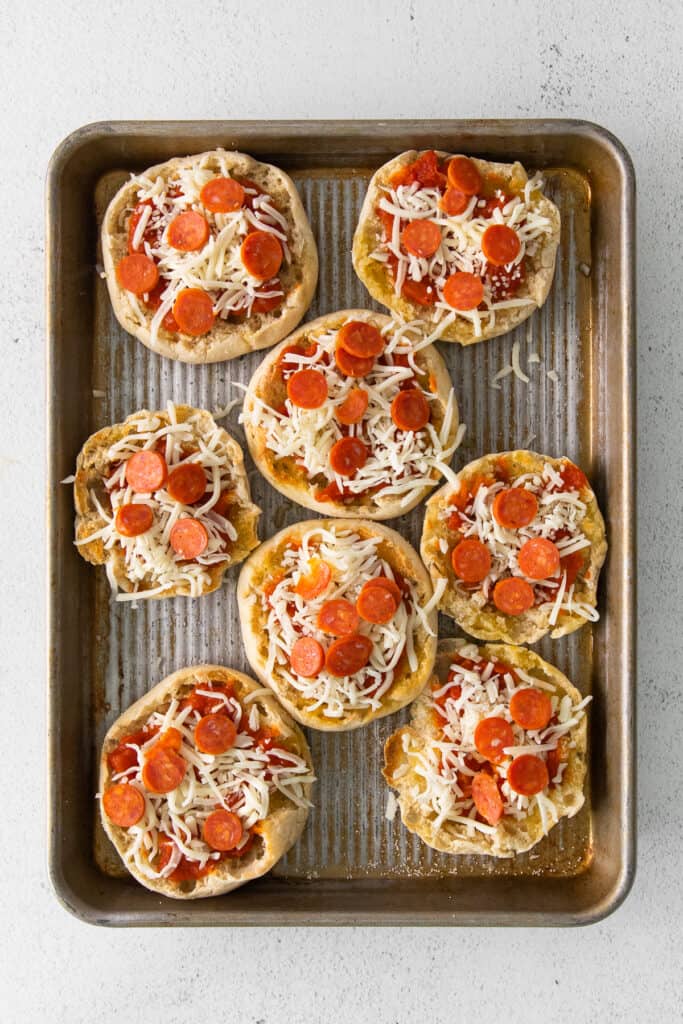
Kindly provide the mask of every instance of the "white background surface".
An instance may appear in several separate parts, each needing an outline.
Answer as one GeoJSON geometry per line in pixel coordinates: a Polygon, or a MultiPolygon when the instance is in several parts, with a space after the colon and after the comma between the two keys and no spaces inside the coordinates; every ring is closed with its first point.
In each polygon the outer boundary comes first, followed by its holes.
{"type": "Polygon", "coordinates": [[[613,2],[556,3],[367,2],[201,3],[119,3],[24,3],[3,6],[0,17],[3,195],[0,407],[3,412],[0,458],[2,601],[3,768],[0,894],[0,1020],[10,1022],[144,1021],[259,1024],[312,1022],[499,1021],[680,1020],[683,999],[681,849],[682,703],[681,594],[681,399],[683,290],[680,109],[683,24],[680,3],[632,0],[627,15],[613,2]],[[43,579],[44,477],[43,181],[48,157],[62,137],[85,122],[113,118],[276,118],[311,117],[581,117],[604,124],[621,138],[635,161],[639,192],[639,449],[640,475],[639,869],[633,893],[608,921],[584,930],[530,931],[371,930],[109,931],[82,925],[57,905],[45,872],[43,579]]]}

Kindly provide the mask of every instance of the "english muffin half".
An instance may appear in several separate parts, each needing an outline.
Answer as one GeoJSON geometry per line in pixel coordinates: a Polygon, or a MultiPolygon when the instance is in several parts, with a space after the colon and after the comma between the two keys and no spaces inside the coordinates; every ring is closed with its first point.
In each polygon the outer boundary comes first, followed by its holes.
{"type": "Polygon", "coordinates": [[[222,361],[275,344],[295,327],[309,307],[317,282],[318,260],[314,238],[295,185],[285,171],[241,153],[219,150],[173,159],[131,177],[114,196],[104,216],[101,237],[104,269],[114,311],[122,327],[158,354],[186,362],[207,363],[222,361]]]}
{"type": "Polygon", "coordinates": [[[370,182],[353,241],[353,266],[372,296],[403,320],[423,319],[428,323],[432,338],[466,345],[509,332],[545,303],[552,281],[560,235],[560,215],[555,205],[544,196],[541,175],[529,177],[520,163],[506,164],[432,151],[406,151],[379,168],[370,182]]]}
{"type": "Polygon", "coordinates": [[[403,824],[431,847],[450,854],[484,854],[504,859],[528,851],[564,817],[573,817],[583,805],[586,768],[587,727],[584,698],[561,672],[531,651],[511,645],[478,645],[462,640],[440,642],[435,676],[411,708],[411,723],[391,735],[385,745],[384,779],[396,790],[403,824]]]}
{"type": "Polygon", "coordinates": [[[244,402],[242,418],[252,458],[267,480],[283,494],[305,507],[331,515],[381,520],[400,515],[412,509],[433,489],[443,475],[453,476],[448,465],[460,439],[457,404],[446,365],[434,346],[424,344],[424,334],[413,324],[397,324],[389,318],[366,310],[342,310],[305,324],[265,358],[252,377],[244,402]]]}
{"type": "Polygon", "coordinates": [[[218,426],[209,412],[170,402],[166,411],[138,411],[121,423],[103,428],[87,440],[77,459],[74,489],[76,516],[76,544],[81,555],[94,565],[104,564],[113,590],[118,592],[118,601],[181,595],[196,597],[219,588],[226,570],[244,559],[259,543],[256,529],[261,510],[252,503],[241,448],[227,432],[218,426]]]}
{"type": "Polygon", "coordinates": [[[310,752],[304,736],[269,691],[244,674],[213,664],[178,670],[150,690],[112,725],[104,740],[100,765],[99,794],[102,825],[132,876],[146,888],[175,899],[195,899],[223,894],[266,873],[300,837],[306,822],[314,777],[310,752]]]}
{"type": "Polygon", "coordinates": [[[585,474],[567,458],[554,458],[524,450],[487,455],[461,468],[455,482],[443,486],[427,503],[420,550],[439,596],[439,609],[454,618],[463,629],[479,639],[532,644],[549,632],[554,639],[576,630],[587,621],[598,621],[596,606],[598,579],[607,551],[604,520],[585,474]]]}
{"type": "Polygon", "coordinates": [[[413,700],[431,674],[435,657],[437,624],[431,585],[427,573],[415,551],[396,531],[364,520],[325,520],[304,521],[285,529],[266,542],[245,563],[238,582],[238,605],[246,654],[255,672],[274,692],[297,721],[312,728],[333,731],[351,730],[397,710],[413,700]]]}

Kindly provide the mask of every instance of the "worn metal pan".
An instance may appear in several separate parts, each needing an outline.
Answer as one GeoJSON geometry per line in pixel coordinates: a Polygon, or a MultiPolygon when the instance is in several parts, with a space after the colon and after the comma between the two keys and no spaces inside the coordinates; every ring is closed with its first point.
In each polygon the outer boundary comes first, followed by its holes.
{"type": "MultiPolygon", "coordinates": [[[[615,137],[591,123],[562,121],[119,122],[86,126],[65,139],[52,158],[47,181],[49,644],[49,864],[56,893],[66,907],[86,921],[114,925],[371,924],[552,925],[596,922],[617,907],[631,887],[635,859],[634,684],[635,649],[634,280],[634,177],[629,157],[615,137]],[[72,497],[60,480],[72,472],[79,446],[92,431],[143,406],[153,409],[170,398],[213,409],[236,395],[228,382],[246,382],[260,359],[258,352],[226,364],[196,367],[170,362],[153,354],[118,328],[97,269],[98,219],[108,199],[131,170],[220,145],[280,164],[294,176],[317,234],[321,259],[320,285],[309,317],[340,307],[373,305],[350,267],[351,239],[366,184],[373,169],[402,149],[431,147],[504,160],[520,159],[528,168],[541,168],[564,218],[557,278],[546,306],[511,335],[467,348],[443,345],[468,431],[456,465],[487,452],[526,444],[554,455],[566,454],[586,466],[608,518],[610,551],[601,586],[601,622],[560,641],[542,641],[538,651],[568,673],[583,693],[592,692],[589,799],[580,815],[559,825],[535,850],[510,862],[473,857],[450,858],[427,849],[384,813],[387,793],[379,774],[382,742],[401,715],[349,734],[310,736],[319,778],[315,808],[302,840],[268,877],[224,897],[179,905],[146,891],[124,873],[96,823],[94,796],[98,746],[110,720],[165,674],[187,663],[220,662],[248,671],[237,626],[233,571],[220,592],[196,601],[142,602],[138,610],[112,602],[104,576],[83,563],[72,546],[72,497]],[[516,340],[542,358],[528,387],[508,377],[499,391],[488,386],[516,340]]],[[[256,473],[252,479],[255,500],[263,507],[262,536],[308,514],[276,495],[256,473]]],[[[420,537],[421,509],[394,523],[413,543],[420,537]]],[[[452,633],[452,622],[441,619],[444,636],[452,633]]],[[[235,415],[226,425],[240,437],[235,415]]]]}

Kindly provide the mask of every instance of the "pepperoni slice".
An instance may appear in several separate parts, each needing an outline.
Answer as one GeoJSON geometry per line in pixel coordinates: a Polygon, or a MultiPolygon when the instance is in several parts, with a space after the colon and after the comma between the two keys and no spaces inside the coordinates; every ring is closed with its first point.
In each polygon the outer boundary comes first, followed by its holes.
{"type": "Polygon", "coordinates": [[[102,804],[104,812],[112,823],[123,828],[128,828],[134,825],[143,817],[145,810],[145,800],[143,794],[133,785],[121,782],[113,785],[106,790],[102,798],[102,804]]]}
{"type": "Polygon", "coordinates": [[[243,186],[235,179],[223,177],[215,177],[207,182],[200,191],[200,202],[212,213],[223,213],[234,212],[240,209],[244,203],[245,193],[243,186]]]}
{"type": "Polygon", "coordinates": [[[237,735],[237,729],[234,722],[224,713],[212,713],[202,717],[195,727],[194,738],[197,749],[204,753],[215,756],[223,753],[234,746],[237,735]]]}
{"type": "Polygon", "coordinates": [[[453,308],[465,311],[477,308],[483,300],[484,292],[482,279],[474,274],[462,271],[458,271],[450,276],[443,285],[443,297],[445,302],[453,308]]]}
{"type": "Polygon", "coordinates": [[[512,228],[501,224],[493,224],[484,231],[481,242],[482,251],[488,262],[496,266],[502,266],[512,263],[520,253],[521,243],[518,235],[512,228]]]}
{"type": "Polygon", "coordinates": [[[152,291],[159,281],[158,267],[153,260],[143,253],[133,253],[123,257],[116,266],[116,277],[119,284],[123,289],[130,291],[137,295],[141,295],[152,291]]]}
{"type": "Polygon", "coordinates": [[[330,674],[338,678],[354,675],[367,665],[373,648],[372,640],[367,636],[360,634],[353,634],[334,641],[329,647],[326,654],[325,667],[330,674]]]}
{"type": "Polygon", "coordinates": [[[359,378],[364,377],[372,370],[375,364],[375,357],[359,358],[354,356],[343,346],[337,342],[335,353],[335,359],[336,365],[340,372],[349,377],[359,378]]]}
{"type": "Polygon", "coordinates": [[[335,443],[330,450],[329,462],[333,472],[343,477],[351,477],[366,464],[368,456],[368,450],[365,444],[359,439],[355,437],[344,437],[335,443]]]}
{"type": "Polygon", "coordinates": [[[184,778],[187,766],[185,760],[175,751],[166,747],[155,748],[154,754],[146,762],[142,771],[142,780],[145,787],[148,791],[159,794],[167,793],[177,788],[184,778]]]}
{"type": "Polygon", "coordinates": [[[174,500],[187,505],[193,504],[203,498],[206,490],[206,474],[202,466],[197,463],[186,463],[178,466],[170,472],[166,487],[169,496],[174,500]]]}
{"type": "Polygon", "coordinates": [[[384,624],[390,621],[396,612],[400,601],[390,589],[382,585],[368,581],[361,589],[356,602],[356,610],[361,618],[368,622],[376,624],[384,624]]]}
{"type": "Polygon", "coordinates": [[[287,395],[294,405],[300,408],[309,410],[321,407],[328,397],[328,385],[324,374],[318,370],[312,369],[303,369],[289,376],[287,383],[287,395]]]}
{"type": "Polygon", "coordinates": [[[493,601],[496,607],[506,615],[519,615],[530,609],[534,603],[534,592],[532,586],[526,581],[513,576],[497,581],[493,591],[493,601]]]}
{"type": "Polygon", "coordinates": [[[186,210],[174,218],[168,226],[167,239],[170,246],[179,251],[186,252],[201,250],[208,240],[210,232],[209,225],[205,217],[196,210],[186,210]]]}
{"type": "Polygon", "coordinates": [[[153,510],[148,505],[130,503],[120,506],[116,513],[115,520],[115,528],[120,535],[127,537],[134,537],[146,533],[152,526],[154,519],[153,510]]]}
{"type": "Polygon", "coordinates": [[[241,260],[246,270],[251,276],[260,280],[268,280],[276,275],[280,269],[283,258],[283,251],[279,240],[270,232],[257,230],[249,233],[244,240],[241,247],[241,260]]]}
{"type": "Polygon", "coordinates": [[[125,464],[125,479],[128,486],[137,493],[152,493],[162,488],[167,480],[168,470],[166,460],[160,452],[145,450],[134,453],[125,464]]]}
{"type": "Polygon", "coordinates": [[[475,538],[465,538],[456,545],[451,554],[452,565],[456,576],[464,582],[472,584],[482,582],[490,572],[491,566],[491,555],[487,545],[475,538]]]}
{"type": "Polygon", "coordinates": [[[179,752],[182,745],[182,735],[179,730],[174,727],[170,727],[159,735],[156,742],[147,756],[153,756],[153,752],[160,748],[165,747],[179,752]]]}
{"type": "Polygon", "coordinates": [[[170,544],[174,551],[184,560],[192,560],[198,558],[208,546],[208,534],[206,529],[200,521],[189,517],[178,519],[172,528],[169,537],[170,544]]]}
{"type": "Polygon", "coordinates": [[[316,622],[318,628],[327,634],[339,637],[344,637],[355,632],[359,624],[359,616],[353,604],[346,599],[338,598],[326,602],[319,611],[316,622]]]}
{"type": "Polygon", "coordinates": [[[448,163],[447,171],[448,185],[468,196],[476,195],[482,188],[482,178],[476,166],[472,160],[464,156],[455,156],[448,163]]]}
{"type": "Polygon", "coordinates": [[[439,205],[442,210],[449,216],[457,216],[464,212],[468,205],[470,197],[458,189],[449,186],[441,199],[439,205]]]}
{"type": "Polygon", "coordinates": [[[512,746],[514,742],[514,735],[512,727],[503,717],[491,716],[481,720],[475,728],[474,737],[474,744],[479,754],[495,765],[501,762],[505,759],[504,748],[512,746]]]}
{"type": "Polygon", "coordinates": [[[345,425],[350,425],[355,424],[361,421],[367,409],[369,401],[368,393],[360,387],[356,387],[351,390],[345,400],[339,405],[335,411],[336,418],[341,423],[345,425]]]}
{"type": "Polygon", "coordinates": [[[401,296],[411,302],[423,306],[430,306],[434,304],[436,297],[436,292],[430,278],[419,281],[415,281],[410,278],[406,278],[401,289],[401,296]]]}
{"type": "Polygon", "coordinates": [[[298,638],[292,648],[290,655],[290,666],[295,673],[303,678],[315,678],[322,670],[325,660],[325,653],[321,644],[312,637],[304,636],[298,638]]]}
{"type": "Polygon", "coordinates": [[[212,299],[208,293],[199,288],[188,288],[180,291],[175,300],[172,311],[179,330],[184,333],[194,337],[198,337],[210,331],[215,321],[215,316],[212,299]]]}
{"type": "Polygon", "coordinates": [[[532,492],[524,488],[518,487],[502,489],[495,496],[492,507],[492,513],[497,522],[505,528],[514,530],[529,525],[534,519],[538,512],[538,500],[532,492]]]}
{"type": "Polygon", "coordinates": [[[403,600],[403,592],[396,582],[383,575],[382,576],[374,577],[367,581],[363,586],[370,587],[381,587],[386,589],[393,595],[397,605],[403,600]]]}
{"type": "Polygon", "coordinates": [[[471,793],[472,799],[481,817],[491,825],[496,825],[503,815],[504,805],[496,781],[488,771],[480,771],[472,778],[471,787],[471,793]]]}
{"type": "Polygon", "coordinates": [[[350,321],[339,329],[336,343],[357,359],[377,358],[384,350],[386,343],[379,329],[372,324],[364,321],[350,321]]]}
{"type": "Polygon", "coordinates": [[[295,592],[306,600],[311,600],[323,593],[331,581],[332,573],[329,564],[320,558],[311,558],[308,563],[308,571],[300,576],[295,586],[295,592]]]}
{"type": "Polygon", "coordinates": [[[435,222],[425,219],[410,221],[402,232],[400,238],[403,247],[412,255],[423,258],[429,258],[437,251],[441,243],[441,231],[435,222]]]}
{"type": "Polygon", "coordinates": [[[580,491],[588,486],[588,481],[586,476],[580,468],[571,462],[566,462],[561,469],[560,474],[563,480],[565,490],[573,490],[580,491]]]}
{"type": "Polygon", "coordinates": [[[396,427],[401,430],[415,432],[424,428],[430,419],[430,409],[428,401],[422,391],[416,388],[408,388],[398,392],[391,404],[391,417],[396,427]]]}
{"type": "Polygon", "coordinates": [[[527,540],[520,549],[517,557],[518,565],[522,573],[527,577],[540,580],[556,576],[560,569],[560,553],[556,545],[551,541],[545,538],[538,537],[527,540]]]}
{"type": "Polygon", "coordinates": [[[218,808],[209,814],[203,825],[203,839],[212,849],[222,852],[227,852],[234,849],[241,841],[243,834],[243,826],[238,815],[223,808],[218,808]]]}
{"type": "Polygon", "coordinates": [[[540,792],[548,786],[549,780],[548,770],[545,761],[532,754],[524,754],[515,758],[508,767],[507,776],[508,783],[513,790],[520,795],[530,797],[540,792]]]}
{"type": "Polygon", "coordinates": [[[549,695],[545,692],[533,687],[529,687],[515,691],[510,700],[510,714],[514,721],[522,728],[526,730],[539,730],[547,727],[552,715],[552,703],[549,695]]]}

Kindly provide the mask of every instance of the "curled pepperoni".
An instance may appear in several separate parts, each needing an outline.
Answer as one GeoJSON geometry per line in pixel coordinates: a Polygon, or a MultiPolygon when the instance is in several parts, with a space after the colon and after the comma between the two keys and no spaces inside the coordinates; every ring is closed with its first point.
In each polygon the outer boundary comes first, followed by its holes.
{"type": "Polygon", "coordinates": [[[467,207],[469,202],[469,197],[464,192],[452,187],[448,187],[441,199],[439,205],[442,210],[449,216],[457,216],[463,213],[467,207]]]}
{"type": "Polygon", "coordinates": [[[493,516],[500,525],[508,529],[519,529],[530,524],[536,516],[538,511],[538,500],[532,492],[522,487],[514,487],[501,490],[495,496],[492,507],[493,516]]]}
{"type": "Polygon", "coordinates": [[[491,570],[491,555],[487,545],[475,538],[465,538],[456,545],[452,552],[451,559],[455,575],[464,582],[473,584],[483,581],[491,570]]]}
{"type": "Polygon", "coordinates": [[[533,687],[526,687],[515,692],[510,699],[510,714],[514,721],[522,728],[526,730],[539,730],[545,728],[548,724],[552,715],[552,704],[549,695],[545,692],[533,687]]]}
{"type": "Polygon", "coordinates": [[[205,842],[215,851],[226,852],[233,850],[241,841],[243,834],[243,826],[238,815],[223,808],[218,808],[209,814],[204,823],[202,834],[205,842]]]}
{"type": "Polygon", "coordinates": [[[202,717],[195,727],[194,738],[197,749],[204,753],[215,756],[223,753],[234,746],[237,735],[237,729],[234,722],[226,715],[222,713],[212,713],[202,717]]]}
{"type": "Polygon", "coordinates": [[[324,374],[318,370],[312,369],[302,369],[290,376],[287,382],[287,395],[294,405],[300,408],[309,410],[321,407],[324,403],[328,396],[328,385],[324,374]]]}
{"type": "Polygon", "coordinates": [[[385,624],[392,619],[398,608],[400,601],[396,597],[392,590],[377,582],[368,581],[361,589],[356,602],[356,610],[361,618],[368,622],[375,624],[385,624]]]}
{"type": "Polygon", "coordinates": [[[339,329],[336,343],[357,359],[377,358],[385,349],[385,340],[377,327],[365,321],[350,321],[339,329]]]}
{"type": "Polygon", "coordinates": [[[402,232],[400,238],[403,247],[412,255],[422,258],[429,258],[437,251],[441,243],[441,232],[437,224],[427,219],[422,219],[409,222],[402,232]]]}
{"type": "Polygon", "coordinates": [[[155,752],[146,762],[142,771],[142,780],[146,789],[151,792],[161,794],[170,792],[178,787],[184,778],[187,766],[185,760],[175,751],[167,747],[155,748],[155,752]]]}
{"type": "Polygon", "coordinates": [[[447,169],[448,185],[468,196],[476,195],[482,188],[482,178],[476,166],[472,160],[464,156],[455,156],[449,161],[447,169]]]}
{"type": "Polygon", "coordinates": [[[246,270],[251,276],[260,280],[268,280],[276,275],[280,269],[283,258],[283,251],[279,240],[272,233],[259,230],[249,232],[241,246],[241,260],[246,270]]]}
{"type": "Polygon", "coordinates": [[[510,788],[520,795],[530,797],[540,792],[547,787],[549,780],[548,771],[545,761],[533,754],[524,754],[515,758],[508,767],[507,778],[510,788]]]}
{"type": "Polygon", "coordinates": [[[344,437],[335,443],[330,450],[329,460],[333,472],[343,477],[351,477],[366,464],[368,456],[368,450],[365,444],[359,439],[355,437],[344,437]]]}
{"type": "Polygon", "coordinates": [[[430,410],[429,403],[422,391],[417,388],[411,387],[398,392],[391,404],[391,417],[396,427],[401,430],[415,432],[425,427],[430,418],[430,410]]]}
{"type": "Polygon", "coordinates": [[[368,393],[360,387],[356,387],[351,390],[344,401],[339,405],[335,411],[336,418],[341,423],[345,425],[350,425],[355,424],[361,421],[367,409],[369,401],[368,393]]]}
{"type": "Polygon", "coordinates": [[[180,291],[175,300],[172,311],[179,330],[184,333],[194,337],[198,337],[210,331],[215,321],[215,316],[212,299],[208,293],[199,288],[188,288],[180,291]]]}
{"type": "Polygon", "coordinates": [[[335,352],[335,360],[337,368],[346,376],[356,378],[361,378],[367,376],[371,371],[375,364],[375,357],[359,358],[354,356],[342,345],[337,341],[335,352]]]}
{"type": "Polygon", "coordinates": [[[199,250],[206,244],[210,233],[209,225],[205,217],[196,210],[186,210],[175,217],[168,226],[167,239],[170,246],[179,251],[190,252],[199,250]]]}
{"type": "Polygon", "coordinates": [[[327,650],[325,661],[325,667],[330,674],[338,678],[354,675],[367,665],[373,648],[373,641],[368,637],[361,634],[353,634],[334,641],[327,650]]]}
{"type": "Polygon", "coordinates": [[[189,517],[178,519],[172,528],[169,537],[170,544],[174,551],[184,560],[192,560],[198,558],[204,551],[208,544],[208,534],[206,529],[200,521],[189,517]]]}
{"type": "Polygon", "coordinates": [[[491,825],[496,825],[503,814],[504,806],[502,798],[495,779],[488,771],[480,771],[472,778],[471,787],[471,796],[477,810],[483,819],[491,825]]]}
{"type": "Polygon", "coordinates": [[[325,659],[325,653],[321,644],[312,637],[302,636],[297,639],[292,648],[290,655],[290,666],[295,673],[303,678],[314,678],[319,674],[323,667],[325,659]]]}
{"type": "Polygon", "coordinates": [[[484,292],[482,279],[474,274],[462,271],[458,271],[450,276],[446,281],[443,287],[443,299],[452,308],[465,311],[477,308],[483,300],[484,292]]]}
{"type": "Polygon", "coordinates": [[[147,532],[153,524],[154,516],[152,509],[148,505],[131,503],[120,506],[116,513],[115,520],[115,527],[118,533],[126,537],[133,537],[141,535],[147,532]]]}
{"type": "Polygon", "coordinates": [[[319,612],[316,621],[317,627],[327,634],[339,637],[346,636],[355,632],[359,624],[359,616],[353,604],[345,599],[339,598],[325,602],[319,612]]]}
{"type": "Polygon", "coordinates": [[[202,466],[197,463],[186,463],[178,466],[169,473],[167,484],[167,492],[172,499],[188,506],[198,501],[204,496],[206,489],[206,474],[202,466]]]}
{"type": "Polygon", "coordinates": [[[311,600],[323,593],[331,581],[332,573],[329,564],[320,558],[313,558],[309,560],[306,573],[300,576],[295,586],[295,592],[306,600],[311,600]]]}
{"type": "Polygon", "coordinates": [[[415,281],[410,278],[406,278],[401,289],[401,295],[410,302],[423,306],[430,306],[434,304],[436,297],[436,293],[430,278],[419,281],[415,281]]]}
{"type": "Polygon", "coordinates": [[[504,718],[494,716],[482,719],[478,724],[474,733],[474,744],[479,754],[494,764],[498,764],[505,759],[504,749],[512,745],[514,741],[514,735],[512,727],[504,718]]]}
{"type": "Polygon", "coordinates": [[[245,199],[245,192],[243,186],[235,179],[223,177],[215,177],[207,182],[200,191],[200,201],[210,212],[217,213],[235,212],[241,208],[245,199]]]}
{"type": "Polygon", "coordinates": [[[527,577],[540,580],[556,576],[560,569],[560,553],[556,545],[551,541],[545,538],[538,537],[527,540],[522,546],[517,557],[518,565],[522,573],[527,577]]]}
{"type": "Polygon", "coordinates": [[[588,481],[586,476],[580,468],[571,462],[566,462],[562,467],[560,472],[564,485],[564,489],[572,491],[574,490],[579,491],[588,487],[588,481]]]}
{"type": "Polygon", "coordinates": [[[145,800],[143,794],[133,785],[120,782],[109,787],[102,796],[102,806],[105,813],[112,823],[123,828],[128,828],[134,825],[143,817],[145,809],[145,800]]]}
{"type": "Polygon", "coordinates": [[[534,603],[534,592],[532,586],[526,581],[513,576],[497,581],[493,591],[493,601],[496,607],[506,615],[519,615],[530,609],[534,603]]]}
{"type": "Polygon", "coordinates": [[[160,452],[145,450],[134,453],[125,464],[125,481],[136,493],[152,493],[162,488],[167,480],[168,470],[166,460],[160,452]]]}
{"type": "Polygon", "coordinates": [[[116,275],[118,283],[121,287],[138,295],[142,295],[151,292],[159,282],[159,274],[157,266],[153,260],[143,253],[133,253],[122,258],[116,266],[116,275]]]}
{"type": "Polygon", "coordinates": [[[512,228],[501,224],[493,224],[484,231],[481,242],[482,251],[488,262],[496,266],[502,266],[512,263],[520,253],[521,243],[518,235],[512,228]]]}

